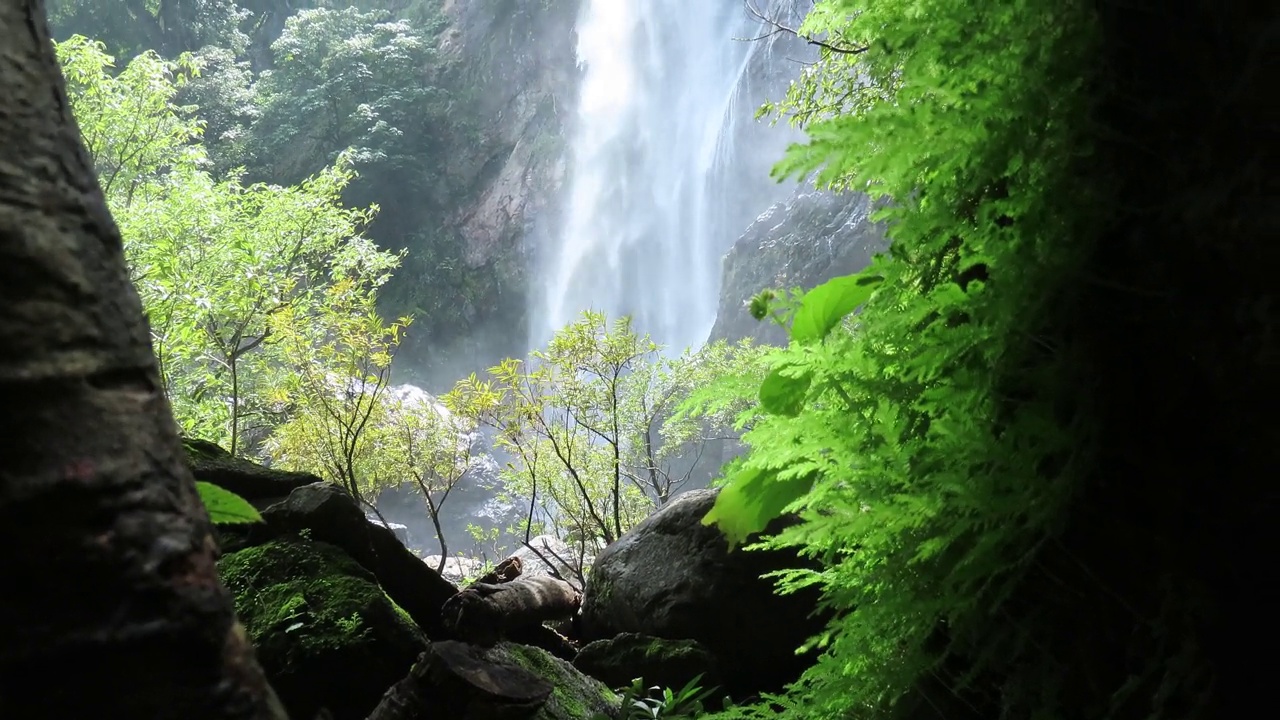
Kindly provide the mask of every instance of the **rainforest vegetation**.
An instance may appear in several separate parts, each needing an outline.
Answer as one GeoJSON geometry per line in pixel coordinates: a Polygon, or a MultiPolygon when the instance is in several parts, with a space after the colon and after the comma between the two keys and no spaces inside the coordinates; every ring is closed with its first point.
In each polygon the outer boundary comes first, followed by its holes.
{"type": "Polygon", "coordinates": [[[433,404],[395,394],[391,375],[405,336],[459,330],[450,308],[487,280],[461,264],[454,240],[421,236],[451,195],[448,152],[471,135],[467,92],[437,53],[442,11],[433,1],[49,0],[48,13],[70,100],[144,309],[165,395],[182,434],[337,483],[370,508],[381,489],[408,483],[426,496],[443,558],[453,552],[438,520],[484,443],[510,458],[500,473],[508,499],[526,509],[516,535],[554,534],[590,556],[614,542],[704,471],[723,489],[703,523],[718,527],[737,552],[786,547],[807,563],[775,574],[779,594],[817,587],[830,623],[810,644],[817,660],[788,690],[700,716],[727,718],[868,718],[923,717],[1166,720],[1225,717],[1257,691],[1258,670],[1222,645],[1264,622],[1260,587],[1277,463],[1274,211],[1268,206],[1274,145],[1245,139],[1263,135],[1262,70],[1274,11],[1189,4],[1180,15],[1152,3],[817,0],[797,32],[821,53],[760,116],[806,132],[776,165],[776,178],[875,197],[893,244],[864,271],[809,288],[761,288],[749,312],[787,330],[786,348],[718,342],[681,353],[635,330],[629,320],[588,312],[542,347],[459,380],[433,404]],[[711,444],[741,442],[743,451],[717,471],[697,465],[711,444]],[[761,533],[782,515],[795,519],[778,533],[761,533]]]}

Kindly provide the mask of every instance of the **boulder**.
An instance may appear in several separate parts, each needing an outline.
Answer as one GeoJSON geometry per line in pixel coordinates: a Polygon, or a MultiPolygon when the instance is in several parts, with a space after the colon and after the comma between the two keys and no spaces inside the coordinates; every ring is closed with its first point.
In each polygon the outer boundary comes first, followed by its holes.
{"type": "Polygon", "coordinates": [[[593,720],[599,713],[608,717],[616,717],[620,706],[619,697],[602,683],[583,674],[566,661],[555,657],[540,648],[503,641],[488,651],[487,657],[492,661],[521,667],[548,681],[553,689],[546,703],[535,716],[536,720],[593,720]]]}
{"type": "Polygon", "coordinates": [[[407,676],[389,689],[368,720],[412,720],[443,717],[465,720],[469,718],[490,718],[506,720],[520,720],[533,717],[546,702],[552,691],[552,686],[537,675],[516,665],[495,663],[489,660],[483,648],[454,641],[435,642],[419,659],[407,676]]]}
{"type": "Polygon", "coordinates": [[[273,503],[286,497],[296,488],[322,481],[313,474],[272,469],[246,459],[232,456],[229,452],[216,444],[202,440],[185,438],[183,442],[189,466],[196,480],[212,483],[241,496],[261,510],[273,503]]]}
{"type": "Polygon", "coordinates": [[[433,720],[438,717],[453,720],[592,720],[598,716],[616,717],[620,705],[619,698],[600,683],[581,674],[566,662],[558,660],[535,648],[504,642],[488,649],[457,642],[435,642],[414,666],[410,674],[387,692],[368,720],[433,720]]]}
{"type": "Polygon", "coordinates": [[[342,487],[329,483],[317,483],[295,489],[286,499],[266,509],[262,514],[269,526],[275,530],[329,543],[339,547],[375,576],[385,592],[402,607],[433,640],[449,637],[441,624],[440,608],[458,590],[404,546],[387,527],[369,522],[352,497],[342,487]]]}
{"type": "Polygon", "coordinates": [[[581,640],[586,641],[612,638],[621,633],[638,633],[662,638],[696,640],[712,654],[725,682],[725,690],[736,697],[781,689],[784,684],[794,680],[813,658],[798,658],[794,651],[822,628],[824,619],[813,617],[819,598],[816,590],[781,596],[775,593],[773,581],[760,577],[767,572],[807,565],[793,553],[730,550],[721,532],[700,522],[714,503],[718,489],[687,491],[630,530],[598,556],[588,578],[581,614],[581,640]]]}
{"type": "MultiPolygon", "coordinates": [[[[444,567],[440,574],[451,583],[462,584],[468,580],[477,576],[483,569],[485,563],[480,559],[458,556],[445,557],[444,567]]],[[[440,567],[441,556],[437,554],[424,557],[423,561],[432,569],[440,567]]]]}
{"type": "Polygon", "coordinates": [[[628,687],[634,679],[641,678],[645,687],[681,688],[696,677],[701,676],[699,683],[703,688],[711,688],[722,684],[715,667],[715,659],[705,647],[693,640],[671,640],[634,633],[624,633],[610,639],[594,641],[583,646],[572,662],[574,667],[612,688],[628,687]]]}
{"type": "Polygon", "coordinates": [[[291,539],[278,539],[224,556],[217,565],[223,581],[234,594],[236,610],[250,637],[264,671],[293,718],[313,718],[324,708],[334,720],[363,720],[376,705],[386,689],[403,677],[427,646],[426,639],[408,614],[383,592],[372,574],[332,544],[291,539]]]}

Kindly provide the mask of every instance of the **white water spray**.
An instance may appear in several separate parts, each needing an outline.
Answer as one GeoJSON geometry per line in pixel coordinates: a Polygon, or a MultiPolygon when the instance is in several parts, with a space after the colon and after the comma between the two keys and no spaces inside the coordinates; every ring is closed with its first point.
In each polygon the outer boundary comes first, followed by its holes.
{"type": "Polygon", "coordinates": [[[586,309],[602,310],[612,317],[628,314],[657,341],[675,349],[700,345],[715,320],[721,257],[743,227],[727,210],[735,200],[734,151],[735,122],[751,120],[754,108],[738,100],[750,59],[763,45],[740,40],[759,30],[735,0],[584,0],[578,25],[578,58],[583,71],[571,152],[563,232],[544,254],[531,325],[535,347],[586,309]]]}

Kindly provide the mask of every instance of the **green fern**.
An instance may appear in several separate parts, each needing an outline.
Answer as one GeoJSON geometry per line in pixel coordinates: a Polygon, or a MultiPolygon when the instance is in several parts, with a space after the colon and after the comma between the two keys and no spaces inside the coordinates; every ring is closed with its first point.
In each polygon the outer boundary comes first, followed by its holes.
{"type": "MultiPolygon", "coordinates": [[[[866,273],[832,281],[797,298],[788,317],[792,344],[769,358],[772,370],[760,388],[760,408],[744,438],[751,452],[727,470],[721,494],[705,522],[719,524],[733,545],[743,542],[782,512],[795,511],[802,521],[757,545],[792,548],[822,561],[823,570],[786,571],[776,575],[783,593],[817,584],[835,620],[812,644],[823,650],[819,660],[786,695],[749,708],[729,709],[720,718],[871,718],[889,715],[923,677],[940,674],[949,657],[963,655],[969,678],[985,677],[1014,699],[1014,664],[1030,647],[1030,629],[993,623],[1044,543],[1052,536],[1090,444],[1082,422],[1057,417],[1069,396],[1070,352],[1046,350],[1037,332],[1056,309],[1061,285],[1089,246],[1089,190],[1072,183],[1072,170],[1086,152],[1083,83],[1094,24],[1087,7],[1055,2],[971,3],[954,0],[824,0],[816,4],[801,31],[867,52],[825,52],[778,107],[804,124],[810,141],[792,148],[776,170],[779,176],[816,174],[822,186],[864,189],[886,202],[876,218],[888,222],[893,245],[866,273]],[[856,326],[842,321],[860,305],[856,326]]],[[[1052,707],[1052,677],[1047,673],[1019,687],[1037,686],[1039,712],[1052,707]]],[[[753,316],[776,318],[770,294],[752,302],[753,316]]],[[[947,683],[959,692],[966,678],[950,678],[947,683]]]]}

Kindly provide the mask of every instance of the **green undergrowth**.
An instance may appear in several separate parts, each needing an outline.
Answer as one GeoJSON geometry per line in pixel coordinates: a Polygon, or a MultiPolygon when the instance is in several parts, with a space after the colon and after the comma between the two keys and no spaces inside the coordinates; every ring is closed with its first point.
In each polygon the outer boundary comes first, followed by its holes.
{"type": "Polygon", "coordinates": [[[1075,276],[1096,235],[1095,188],[1078,174],[1089,155],[1088,94],[1095,29],[1089,5],[1041,0],[1006,2],[824,0],[816,5],[801,30],[831,46],[776,109],[803,122],[810,140],[791,149],[776,171],[781,177],[816,173],[818,184],[889,200],[879,217],[890,224],[891,251],[859,278],[838,280],[797,300],[759,299],[752,312],[789,321],[793,342],[772,357],[774,370],[759,392],[763,413],[744,437],[751,451],[725,471],[726,486],[709,518],[738,543],[786,508],[804,519],[763,544],[790,547],[822,561],[825,570],[783,572],[781,586],[789,590],[817,584],[836,617],[815,643],[825,652],[792,690],[763,706],[730,709],[722,717],[873,718],[904,716],[931,707],[933,718],[1051,718],[1069,701],[1062,665],[1035,649],[1042,622],[1024,603],[1025,582],[1043,547],[1054,540],[1091,459],[1090,408],[1079,389],[1088,365],[1064,328],[1075,276]]]}

